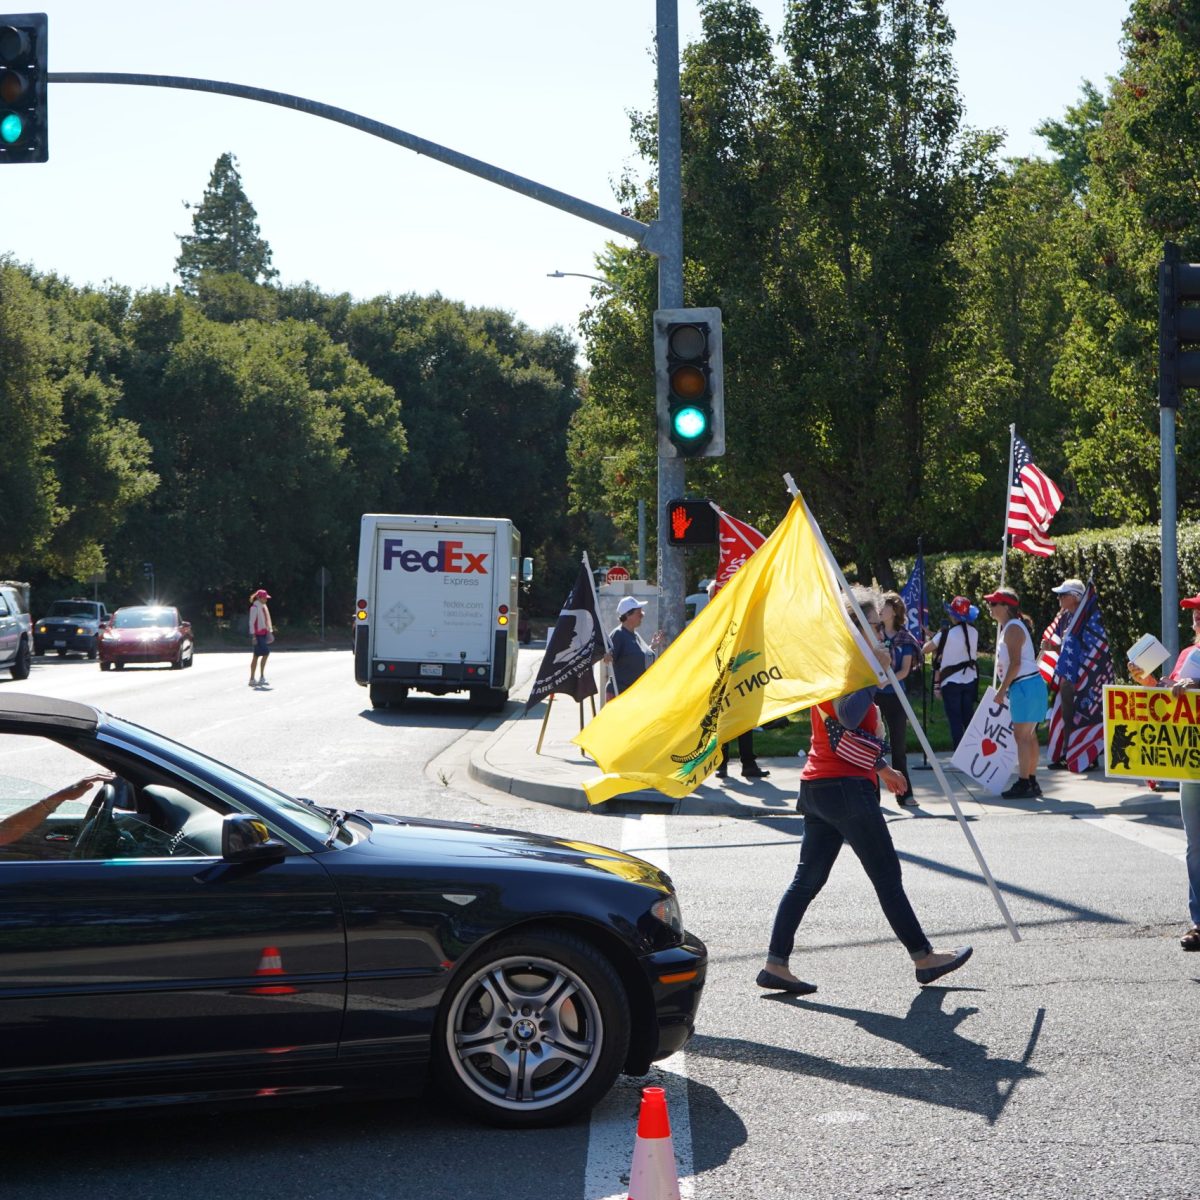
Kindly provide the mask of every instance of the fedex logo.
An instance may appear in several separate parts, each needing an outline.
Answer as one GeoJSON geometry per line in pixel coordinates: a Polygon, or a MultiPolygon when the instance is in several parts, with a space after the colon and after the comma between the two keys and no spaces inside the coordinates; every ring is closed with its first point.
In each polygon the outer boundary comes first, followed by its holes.
{"type": "Polygon", "coordinates": [[[462,541],[439,541],[437,548],[424,551],[413,549],[403,549],[403,539],[384,538],[383,547],[383,570],[390,571],[394,562],[398,562],[399,568],[406,572],[424,571],[430,573],[463,574],[487,574],[485,563],[487,552],[474,553],[464,550],[462,541]]]}

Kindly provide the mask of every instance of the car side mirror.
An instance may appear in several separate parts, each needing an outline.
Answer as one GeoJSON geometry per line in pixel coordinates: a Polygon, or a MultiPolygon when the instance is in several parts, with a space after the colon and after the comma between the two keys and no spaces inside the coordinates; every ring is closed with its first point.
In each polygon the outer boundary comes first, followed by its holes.
{"type": "Polygon", "coordinates": [[[526,584],[532,583],[534,571],[533,559],[529,556],[522,559],[521,574],[521,581],[526,584]]]}
{"type": "Polygon", "coordinates": [[[286,845],[272,838],[269,826],[260,818],[246,813],[232,813],[223,818],[221,837],[221,853],[224,860],[236,863],[266,861],[282,859],[286,853],[286,845]]]}

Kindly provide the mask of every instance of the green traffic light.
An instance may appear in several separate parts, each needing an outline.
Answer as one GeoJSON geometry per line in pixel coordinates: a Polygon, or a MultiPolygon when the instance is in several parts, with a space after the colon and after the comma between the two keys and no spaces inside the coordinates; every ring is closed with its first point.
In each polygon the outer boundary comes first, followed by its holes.
{"type": "Polygon", "coordinates": [[[692,442],[704,435],[708,427],[708,422],[706,416],[699,408],[688,406],[677,410],[673,415],[673,428],[676,436],[688,442],[692,442]]]}
{"type": "Polygon", "coordinates": [[[18,114],[9,112],[0,121],[0,140],[9,145],[13,145],[20,141],[24,130],[24,123],[18,114]]]}

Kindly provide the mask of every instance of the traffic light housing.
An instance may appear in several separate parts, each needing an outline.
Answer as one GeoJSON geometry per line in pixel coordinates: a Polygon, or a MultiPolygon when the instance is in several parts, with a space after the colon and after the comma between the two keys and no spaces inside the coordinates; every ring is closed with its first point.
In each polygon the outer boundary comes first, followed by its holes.
{"type": "Polygon", "coordinates": [[[0,14],[0,164],[47,162],[47,16],[43,13],[29,14],[0,14]]]}
{"type": "Polygon", "coordinates": [[[654,313],[654,340],[659,456],[687,458],[719,456],[725,453],[721,311],[717,307],[688,309],[661,309],[654,313]]]}
{"type": "Polygon", "coordinates": [[[1200,264],[1180,262],[1178,247],[1169,241],[1164,247],[1164,258],[1159,265],[1159,406],[1166,408],[1178,408],[1181,388],[1200,388],[1200,351],[1183,348],[1200,344],[1200,294],[1200,264]]]}
{"type": "Polygon", "coordinates": [[[690,547],[715,546],[718,540],[718,524],[717,513],[708,499],[676,499],[667,505],[668,541],[670,545],[690,547]]]}

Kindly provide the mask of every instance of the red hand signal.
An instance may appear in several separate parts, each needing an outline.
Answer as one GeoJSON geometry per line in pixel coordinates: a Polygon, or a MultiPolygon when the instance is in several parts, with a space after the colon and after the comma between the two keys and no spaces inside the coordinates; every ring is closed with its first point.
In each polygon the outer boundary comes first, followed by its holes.
{"type": "Polygon", "coordinates": [[[672,533],[674,537],[681,540],[685,535],[693,520],[682,506],[675,506],[671,512],[672,533]]]}

